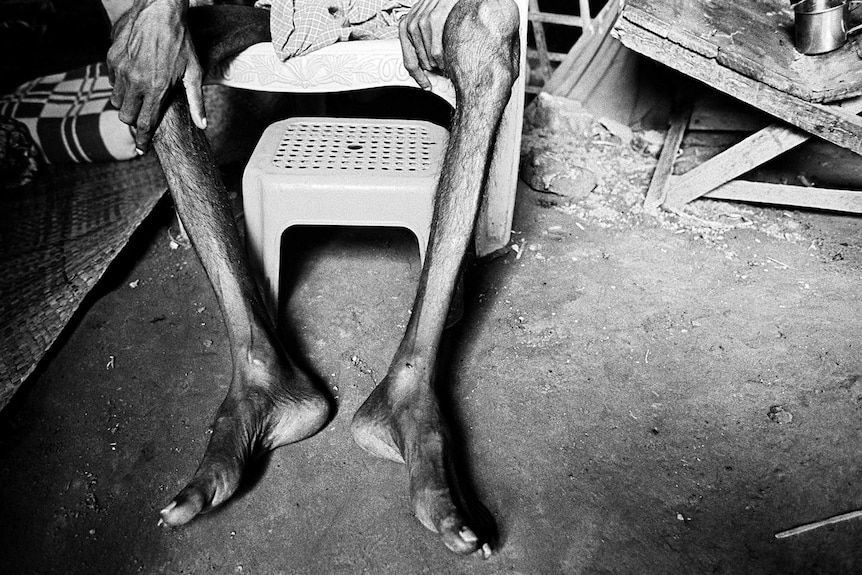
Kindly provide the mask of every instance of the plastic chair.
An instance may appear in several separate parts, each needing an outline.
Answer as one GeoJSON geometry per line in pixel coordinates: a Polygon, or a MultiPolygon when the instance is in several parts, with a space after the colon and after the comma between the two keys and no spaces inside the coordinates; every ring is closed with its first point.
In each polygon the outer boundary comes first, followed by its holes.
{"type": "MultiPolygon", "coordinates": [[[[298,223],[314,224],[393,225],[407,228],[417,235],[422,258],[430,229],[433,195],[445,138],[438,127],[424,122],[396,121],[406,129],[427,130],[427,137],[434,142],[434,171],[422,170],[422,176],[399,175],[396,170],[370,169],[369,164],[350,162],[349,158],[356,155],[343,140],[332,140],[329,135],[316,139],[308,130],[336,130],[337,126],[354,129],[360,126],[353,120],[296,118],[271,125],[260,140],[244,175],[243,186],[248,249],[253,262],[260,267],[266,280],[266,292],[272,309],[276,309],[281,236],[286,226],[298,223]],[[383,205],[391,207],[387,191],[363,209],[359,207],[363,196],[367,202],[372,178],[376,187],[384,180],[388,191],[398,185],[413,191],[408,201],[403,194],[398,201],[422,210],[418,218],[408,219],[380,215],[383,205]],[[278,150],[291,145],[284,137],[287,130],[300,139],[305,161],[312,162],[315,154],[322,163],[313,168],[300,168],[298,162],[274,160],[278,150]],[[306,187],[331,194],[324,198],[289,182],[297,173],[312,174],[306,187]],[[321,167],[332,153],[346,165],[335,169],[321,167]],[[295,217],[275,212],[296,210],[297,205],[308,209],[305,216],[295,217]],[[352,197],[350,193],[365,189],[365,195],[352,197]],[[279,190],[288,190],[292,193],[289,201],[279,190]],[[350,220],[344,218],[348,205],[350,220]],[[306,126],[304,134],[297,126],[306,126]],[[279,180],[278,172],[288,180],[279,180]],[[433,183],[426,178],[433,173],[433,183]]],[[[268,42],[251,46],[231,60],[210,83],[260,91],[302,93],[340,92],[387,86],[418,87],[403,65],[399,40],[369,40],[337,43],[307,55],[281,62],[268,42]]],[[[517,181],[523,108],[526,61],[527,0],[515,0],[520,10],[521,70],[501,120],[476,229],[475,248],[480,257],[504,246],[509,242],[517,181]]],[[[429,73],[432,92],[457,107],[454,88],[448,78],[429,73]]],[[[396,125],[388,121],[367,120],[366,129],[373,124],[385,130],[396,125]]],[[[401,146],[398,155],[409,151],[401,146]]]]}

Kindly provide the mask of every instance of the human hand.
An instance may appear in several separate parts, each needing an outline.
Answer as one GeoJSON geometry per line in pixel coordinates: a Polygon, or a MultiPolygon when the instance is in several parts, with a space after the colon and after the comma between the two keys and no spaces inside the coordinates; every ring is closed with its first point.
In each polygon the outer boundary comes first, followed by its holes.
{"type": "Polygon", "coordinates": [[[194,49],[185,20],[188,9],[188,0],[136,0],[134,4],[113,26],[113,41],[108,53],[107,61],[110,80],[113,86],[111,102],[119,111],[119,119],[135,129],[136,148],[139,154],[146,152],[153,135],[160,122],[168,92],[182,79],[193,121],[198,128],[205,129],[206,123],[202,87],[203,73],[194,49]]]}
{"type": "Polygon", "coordinates": [[[459,0],[418,0],[409,13],[402,18],[399,24],[399,36],[402,50],[404,65],[410,75],[425,91],[432,87],[425,72],[437,70],[446,73],[443,49],[443,35],[445,24],[450,12],[459,0]]]}

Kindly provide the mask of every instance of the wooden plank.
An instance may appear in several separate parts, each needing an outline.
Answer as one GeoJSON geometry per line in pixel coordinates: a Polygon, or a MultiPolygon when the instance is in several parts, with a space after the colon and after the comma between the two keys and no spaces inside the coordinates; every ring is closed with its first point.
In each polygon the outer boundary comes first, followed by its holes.
{"type": "MultiPolygon", "coordinates": [[[[673,167],[673,174],[681,175],[703,164],[741,141],[751,133],[732,131],[692,131],[693,115],[673,167]]],[[[833,145],[826,143],[830,148],[834,149],[833,145]]]]}
{"type": "Polygon", "coordinates": [[[637,103],[637,90],[632,88],[637,80],[640,55],[626,48],[617,40],[608,34],[604,38],[598,52],[580,78],[564,96],[582,103],[586,109],[599,118],[607,118],[628,125],[637,103]]]}
{"type": "Polygon", "coordinates": [[[585,29],[584,32],[555,71],[546,85],[546,91],[552,94],[564,96],[570,92],[599,50],[606,35],[613,25],[620,10],[620,0],[609,0],[589,29],[585,29]]]}
{"type": "Polygon", "coordinates": [[[721,65],[714,60],[706,58],[665,40],[649,31],[640,27],[623,17],[617,21],[616,32],[624,45],[634,50],[756,107],[778,118],[831,142],[862,155],[862,120],[834,106],[811,103],[779,91],[721,65]]]}
{"type": "Polygon", "coordinates": [[[541,21],[533,20],[533,16],[539,12],[538,0],[529,0],[529,15],[539,59],[539,71],[543,80],[543,84],[547,83],[551,76],[552,70],[549,58],[548,53],[544,29],[544,25],[541,21]]]}
{"type": "Polygon", "coordinates": [[[711,191],[704,196],[709,198],[810,208],[853,213],[862,213],[862,192],[858,191],[842,190],[745,181],[736,180],[723,185],[711,191]]]}
{"type": "Polygon", "coordinates": [[[712,91],[706,93],[695,102],[689,127],[693,131],[731,131],[752,132],[762,129],[771,123],[769,116],[758,110],[717,92],[712,91]]]}
{"type": "Polygon", "coordinates": [[[626,17],[659,35],[703,56],[717,59],[719,63],[737,72],[804,100],[817,102],[836,101],[862,93],[862,70],[857,53],[858,42],[852,39],[839,49],[824,55],[804,56],[795,50],[793,39],[793,13],[786,0],[737,0],[730,2],[703,0],[627,0],[626,17]]]}
{"type": "MultiPolygon", "coordinates": [[[[547,56],[550,62],[560,62],[566,58],[566,53],[548,51],[547,56]]],[[[527,51],[528,58],[533,59],[539,59],[539,52],[535,49],[529,48],[527,51]]]]}
{"type": "Polygon", "coordinates": [[[659,159],[651,180],[644,203],[644,210],[650,214],[655,214],[659,206],[664,204],[666,188],[670,179],[675,159],[691,115],[691,106],[690,101],[685,101],[671,116],[669,129],[666,135],[659,159]]]}
{"type": "Polygon", "coordinates": [[[545,23],[584,28],[583,22],[581,17],[572,15],[541,12],[533,12],[531,11],[528,18],[532,23],[545,23]]]}
{"type": "MultiPolygon", "coordinates": [[[[807,141],[811,136],[803,131],[789,127],[784,124],[776,123],[765,128],[699,166],[676,178],[668,185],[663,204],[673,208],[677,208],[705,194],[711,190],[742,175],[750,170],[807,141]]],[[[862,111],[862,101],[856,99],[846,105],[846,112],[862,111]]]]}
{"type": "Polygon", "coordinates": [[[592,20],[590,9],[590,4],[589,0],[579,0],[579,14],[581,18],[582,22],[582,27],[585,29],[590,28],[592,20]]]}
{"type": "Polygon", "coordinates": [[[790,128],[783,124],[773,124],[747,138],[741,142],[681,176],[673,179],[673,183],[668,185],[663,204],[676,209],[721,185],[732,180],[780,154],[793,148],[808,140],[810,136],[801,130],[790,128]]]}

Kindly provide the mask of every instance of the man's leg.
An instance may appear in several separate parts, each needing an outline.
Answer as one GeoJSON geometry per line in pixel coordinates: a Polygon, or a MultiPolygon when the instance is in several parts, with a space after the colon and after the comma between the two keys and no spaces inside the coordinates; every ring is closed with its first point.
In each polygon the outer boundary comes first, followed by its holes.
{"type": "Polygon", "coordinates": [[[511,0],[461,0],[449,15],[443,37],[447,71],[456,88],[458,106],[454,118],[440,182],[438,186],[429,247],[410,321],[388,372],[354,417],[352,430],[357,443],[374,455],[408,464],[412,508],[419,521],[429,530],[440,533],[446,546],[457,553],[469,553],[481,548],[486,554],[491,549],[476,536],[482,532],[477,518],[464,508],[479,503],[464,501],[449,454],[450,431],[441,414],[433,387],[439,346],[457,277],[473,232],[493,143],[502,114],[518,71],[518,8],[511,0]]]}
{"type": "Polygon", "coordinates": [[[167,525],[178,525],[188,522],[197,514],[225,501],[238,487],[244,467],[254,457],[274,448],[306,438],[322,428],[329,418],[330,406],[328,401],[291,359],[279,343],[247,264],[235,224],[227,193],[213,161],[203,133],[192,124],[184,93],[177,89],[153,141],[180,216],[216,293],[226,325],[233,362],[233,377],[228,394],[217,413],[211,437],[201,463],[192,480],[160,514],[167,525]]]}

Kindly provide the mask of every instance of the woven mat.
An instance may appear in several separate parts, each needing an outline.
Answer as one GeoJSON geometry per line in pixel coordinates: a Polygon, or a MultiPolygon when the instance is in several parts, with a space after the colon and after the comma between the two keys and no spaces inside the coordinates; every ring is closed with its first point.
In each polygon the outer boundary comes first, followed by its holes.
{"type": "Polygon", "coordinates": [[[87,294],[91,290],[143,220],[168,189],[154,153],[145,157],[131,161],[42,168],[33,183],[20,188],[0,191],[0,410],[4,407],[55,341],[87,294]]]}

